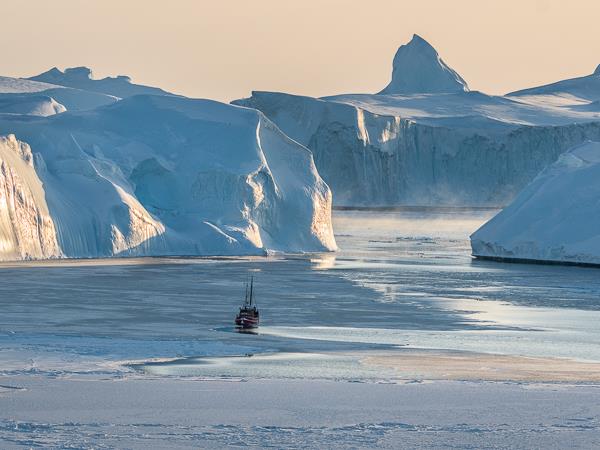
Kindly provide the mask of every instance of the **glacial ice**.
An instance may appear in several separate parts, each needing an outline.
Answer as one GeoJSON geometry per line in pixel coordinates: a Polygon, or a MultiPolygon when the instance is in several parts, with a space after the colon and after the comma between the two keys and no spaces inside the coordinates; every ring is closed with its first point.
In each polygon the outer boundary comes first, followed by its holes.
{"type": "Polygon", "coordinates": [[[53,112],[58,113],[66,110],[85,110],[112,103],[118,100],[116,96],[77,89],[31,80],[0,76],[0,105],[12,105],[4,110],[0,109],[0,113],[11,113],[41,115],[49,115],[53,112]],[[42,106],[48,102],[52,103],[52,107],[42,106]],[[41,100],[45,97],[51,100],[41,100]],[[36,103],[40,106],[30,106],[36,103]],[[61,106],[54,105],[55,103],[61,106]]]}
{"type": "Polygon", "coordinates": [[[600,64],[596,69],[593,74],[585,76],[560,81],[546,85],[522,90],[508,94],[509,97],[542,96],[556,96],[566,100],[566,102],[576,104],[580,101],[595,101],[600,100],[600,64]]]}
{"type": "Polygon", "coordinates": [[[528,95],[516,93],[505,96],[493,96],[470,90],[462,79],[440,59],[436,50],[416,35],[411,42],[399,49],[395,59],[392,83],[380,94],[352,94],[315,98],[272,92],[253,92],[250,98],[237,100],[232,103],[259,109],[286,134],[312,150],[319,172],[334,192],[334,204],[349,206],[433,205],[479,206],[504,206],[545,167],[552,163],[566,150],[587,140],[600,140],[600,77],[593,75],[570,82],[570,93],[556,92],[545,94],[533,92],[528,95]]]}
{"type": "Polygon", "coordinates": [[[66,107],[58,102],[53,98],[45,95],[21,94],[6,94],[0,96],[0,114],[15,114],[30,115],[47,116],[57,114],[66,111],[66,107]]]}
{"type": "Polygon", "coordinates": [[[401,46],[394,57],[392,79],[388,86],[379,93],[385,95],[427,93],[454,92],[464,92],[469,91],[468,85],[457,72],[452,69],[439,57],[438,53],[426,40],[415,34],[409,43],[401,46]]]}
{"type": "Polygon", "coordinates": [[[561,155],[558,161],[545,169],[515,198],[513,202],[478,230],[471,237],[472,252],[475,257],[514,260],[600,264],[600,178],[600,143],[590,141],[574,148],[561,155]]]}
{"type": "Polygon", "coordinates": [[[115,77],[108,77],[98,80],[93,78],[91,69],[84,67],[80,67],[68,68],[62,71],[55,67],[46,72],[29,78],[30,80],[92,92],[96,92],[113,96],[120,98],[124,98],[136,95],[167,95],[169,93],[159,88],[151,87],[132,83],[130,77],[122,75],[115,77]]]}
{"type": "MultiPolygon", "coordinates": [[[[215,102],[168,95],[133,95],[120,100],[101,93],[112,100],[108,104],[89,110],[57,110],[55,114],[36,114],[22,108],[36,96],[57,105],[53,98],[43,96],[51,89],[68,92],[76,100],[91,93],[77,88],[51,88],[37,81],[4,83],[25,88],[4,94],[23,101],[9,113],[0,116],[0,158],[0,259],[172,255],[228,255],[261,254],[271,251],[293,252],[330,251],[336,248],[331,222],[331,192],[318,174],[310,151],[287,137],[261,113],[255,110],[215,102]]],[[[117,77],[118,83],[130,83],[117,77]]]]}
{"type": "Polygon", "coordinates": [[[20,259],[49,258],[62,256],[57,241],[55,227],[46,201],[44,187],[35,170],[31,149],[27,144],[17,141],[14,135],[0,136],[0,259],[20,259]]]}

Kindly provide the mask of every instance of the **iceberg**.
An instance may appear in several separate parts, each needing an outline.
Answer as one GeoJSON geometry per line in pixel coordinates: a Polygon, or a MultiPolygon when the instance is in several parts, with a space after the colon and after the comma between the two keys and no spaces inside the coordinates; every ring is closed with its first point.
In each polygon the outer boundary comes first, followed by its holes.
{"type": "Polygon", "coordinates": [[[86,110],[113,103],[119,99],[115,96],[42,82],[18,78],[0,76],[0,113],[39,115],[49,115],[62,112],[66,110],[86,110]]]}
{"type": "Polygon", "coordinates": [[[591,75],[584,76],[560,81],[546,85],[522,90],[506,94],[512,97],[552,96],[562,98],[563,100],[572,104],[576,104],[580,102],[591,102],[600,100],[600,64],[591,75]]]}
{"type": "Polygon", "coordinates": [[[45,95],[21,94],[8,94],[0,95],[0,114],[13,114],[30,115],[47,116],[56,114],[67,111],[65,106],[59,103],[52,97],[45,95]]]}
{"type": "Polygon", "coordinates": [[[140,85],[132,83],[131,78],[124,75],[120,75],[116,77],[108,77],[98,80],[93,78],[93,74],[91,69],[87,67],[78,67],[68,68],[62,71],[55,67],[46,72],[29,78],[28,80],[40,82],[92,92],[100,93],[120,98],[124,98],[136,95],[173,95],[159,88],[140,85]]]}
{"type": "Polygon", "coordinates": [[[331,221],[332,194],[328,186],[319,176],[310,151],[287,136],[259,111],[208,100],[193,99],[154,92],[117,97],[111,94],[85,91],[86,86],[66,87],[39,81],[4,78],[4,96],[0,98],[0,260],[126,256],[197,255],[262,255],[272,252],[305,252],[334,251],[336,247],[331,221]],[[46,93],[66,91],[73,101],[90,99],[88,95],[109,97],[111,101],[93,108],[68,109],[46,93]],[[2,113],[3,105],[11,111],[2,113]]]}
{"type": "Polygon", "coordinates": [[[575,147],[560,156],[558,160],[540,173],[510,204],[471,236],[472,254],[477,258],[513,261],[600,265],[600,182],[600,142],[589,142],[575,147]]]}
{"type": "Polygon", "coordinates": [[[46,200],[44,187],[35,170],[31,148],[26,144],[18,141],[14,135],[0,136],[0,259],[19,259],[50,258],[62,256],[57,240],[56,231],[46,200]]]}
{"type": "Polygon", "coordinates": [[[389,85],[379,93],[386,95],[424,93],[461,92],[469,91],[468,85],[459,74],[447,65],[440,57],[437,51],[423,38],[416,34],[409,43],[400,47],[394,57],[392,79],[389,85]]]}
{"type": "Polygon", "coordinates": [[[509,203],[541,170],[551,164],[566,150],[587,140],[600,141],[600,102],[591,92],[600,93],[599,75],[584,77],[582,90],[567,96],[563,93],[547,94],[494,96],[471,90],[461,77],[442,60],[435,49],[421,37],[415,36],[409,43],[401,47],[395,56],[391,83],[378,94],[347,94],[318,98],[273,92],[253,92],[250,98],[235,100],[234,104],[259,109],[286,134],[312,151],[319,171],[334,193],[334,203],[339,206],[363,206],[430,205],[502,207],[509,203]]]}

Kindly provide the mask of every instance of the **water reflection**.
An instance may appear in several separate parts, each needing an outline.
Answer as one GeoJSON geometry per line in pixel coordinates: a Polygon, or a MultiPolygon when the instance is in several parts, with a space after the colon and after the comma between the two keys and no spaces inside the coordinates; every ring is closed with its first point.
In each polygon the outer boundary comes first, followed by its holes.
{"type": "Polygon", "coordinates": [[[319,254],[318,257],[312,257],[310,260],[313,270],[327,270],[335,268],[336,264],[336,255],[333,253],[328,253],[326,254],[319,254]]]}

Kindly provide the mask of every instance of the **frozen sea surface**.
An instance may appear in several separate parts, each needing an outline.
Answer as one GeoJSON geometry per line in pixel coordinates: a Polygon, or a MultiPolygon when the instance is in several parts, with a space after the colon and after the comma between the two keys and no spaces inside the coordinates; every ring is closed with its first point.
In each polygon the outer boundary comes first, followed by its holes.
{"type": "Polygon", "coordinates": [[[595,386],[535,386],[504,384],[445,382],[418,384],[374,384],[295,380],[255,380],[250,382],[198,381],[164,379],[115,381],[70,379],[43,379],[28,377],[12,380],[25,390],[0,398],[3,408],[0,418],[0,443],[2,448],[107,448],[112,449],[233,448],[350,449],[373,447],[395,449],[411,448],[426,449],[452,448],[463,449],[591,449],[600,446],[600,390],[595,386]]]}

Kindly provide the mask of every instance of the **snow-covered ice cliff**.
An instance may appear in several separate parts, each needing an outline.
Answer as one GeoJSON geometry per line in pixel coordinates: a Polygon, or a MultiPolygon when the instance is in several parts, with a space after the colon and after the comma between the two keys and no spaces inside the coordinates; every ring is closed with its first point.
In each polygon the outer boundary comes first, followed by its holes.
{"type": "Polygon", "coordinates": [[[318,174],[310,151],[285,135],[259,111],[215,102],[168,95],[134,95],[121,99],[114,97],[104,106],[69,110],[47,95],[48,90],[65,91],[74,99],[89,99],[89,91],[68,87],[49,87],[45,82],[4,78],[4,96],[13,100],[10,112],[2,113],[2,99],[0,95],[0,174],[0,259],[169,255],[228,255],[261,254],[270,251],[295,252],[330,251],[336,248],[331,221],[332,194],[318,174]],[[39,110],[44,105],[55,110],[39,110]]]}
{"type": "Polygon", "coordinates": [[[312,150],[320,173],[333,190],[335,204],[347,206],[403,205],[504,206],[542,169],[556,160],[563,151],[588,139],[600,140],[599,75],[583,77],[583,85],[567,97],[562,93],[527,95],[492,96],[469,90],[463,79],[442,61],[435,49],[416,35],[412,41],[399,49],[394,60],[392,82],[379,94],[347,94],[320,99],[273,92],[252,92],[252,97],[232,102],[259,109],[279,126],[283,132],[312,150]]]}
{"type": "Polygon", "coordinates": [[[515,198],[513,202],[471,236],[472,255],[484,258],[531,261],[595,264],[600,264],[600,142],[587,142],[572,149],[561,155],[558,161],[544,170],[515,198]]]}

